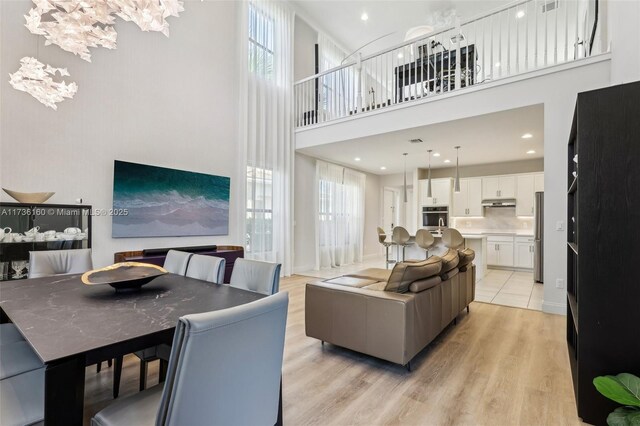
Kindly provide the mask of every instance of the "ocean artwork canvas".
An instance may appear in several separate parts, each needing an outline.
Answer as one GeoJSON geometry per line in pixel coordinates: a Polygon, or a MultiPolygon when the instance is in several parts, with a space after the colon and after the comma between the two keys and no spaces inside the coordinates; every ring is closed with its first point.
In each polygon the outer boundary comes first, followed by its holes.
{"type": "Polygon", "coordinates": [[[112,233],[113,238],[136,237],[201,236],[229,235],[229,223],[230,178],[226,177],[160,167],[115,160],[114,166],[112,233]]]}

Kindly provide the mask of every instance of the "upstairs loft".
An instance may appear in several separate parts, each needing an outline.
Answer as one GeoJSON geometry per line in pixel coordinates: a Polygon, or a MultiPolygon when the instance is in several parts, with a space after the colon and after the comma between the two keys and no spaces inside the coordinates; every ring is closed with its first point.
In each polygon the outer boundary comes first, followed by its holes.
{"type": "Polygon", "coordinates": [[[338,57],[334,54],[320,52],[320,63],[329,69],[296,82],[294,86],[296,130],[300,131],[368,114],[426,102],[492,85],[505,83],[520,78],[580,65],[587,59],[610,51],[606,27],[606,7],[598,0],[526,0],[517,2],[466,21],[458,20],[454,26],[438,31],[420,35],[422,28],[414,28],[407,33],[409,40],[365,57],[358,51],[338,57]]]}

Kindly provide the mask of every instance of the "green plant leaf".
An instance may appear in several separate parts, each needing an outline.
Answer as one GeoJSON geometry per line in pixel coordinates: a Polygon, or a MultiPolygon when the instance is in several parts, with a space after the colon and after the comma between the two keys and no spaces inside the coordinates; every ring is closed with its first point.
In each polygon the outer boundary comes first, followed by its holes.
{"type": "Polygon", "coordinates": [[[609,414],[606,421],[609,426],[640,426],[640,410],[628,407],[619,407],[609,414]]]}
{"type": "MultiPolygon", "coordinates": [[[[593,382],[597,390],[606,397],[622,405],[640,407],[640,399],[622,382],[617,377],[608,375],[609,376],[600,376],[595,378],[593,382]]],[[[625,377],[625,381],[629,383],[628,377],[625,377]]]]}
{"type": "Polygon", "coordinates": [[[636,406],[640,406],[640,379],[636,376],[632,374],[628,373],[621,373],[616,376],[619,382],[629,390],[629,392],[633,394],[639,402],[636,406]]]}

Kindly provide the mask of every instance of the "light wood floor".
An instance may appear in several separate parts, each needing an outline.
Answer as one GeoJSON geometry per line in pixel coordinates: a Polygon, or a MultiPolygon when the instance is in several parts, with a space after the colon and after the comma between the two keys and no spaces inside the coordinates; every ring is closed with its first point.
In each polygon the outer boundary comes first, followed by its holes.
{"type": "MultiPolygon", "coordinates": [[[[328,344],[322,346],[318,340],[306,337],[304,330],[304,287],[307,277],[295,276],[281,281],[281,291],[289,291],[290,300],[283,371],[284,421],[289,425],[403,424],[410,425],[566,425],[582,424],[576,415],[565,340],[565,317],[528,310],[473,302],[470,314],[461,313],[457,325],[450,327],[414,359],[414,371],[408,372],[402,367],[328,344]]],[[[87,369],[85,420],[111,401],[111,368],[104,368],[98,375],[93,367],[87,369]]],[[[134,356],[125,358],[121,389],[121,397],[136,392],[138,381],[138,362],[134,356]]],[[[157,366],[151,364],[150,383],[157,384],[157,366]]]]}

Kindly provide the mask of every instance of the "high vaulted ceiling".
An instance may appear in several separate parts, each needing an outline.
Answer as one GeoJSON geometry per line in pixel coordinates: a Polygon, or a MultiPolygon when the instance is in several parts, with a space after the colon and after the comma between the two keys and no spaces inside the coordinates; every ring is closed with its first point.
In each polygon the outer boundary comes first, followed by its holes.
{"type": "Polygon", "coordinates": [[[432,26],[436,30],[450,24],[452,12],[463,20],[471,18],[513,2],[510,0],[427,0],[423,1],[391,0],[362,1],[326,0],[295,0],[290,1],[299,12],[302,18],[308,20],[312,25],[325,32],[344,48],[354,51],[372,40],[385,35],[389,35],[361,50],[365,55],[402,42],[408,29],[422,25],[432,26]],[[360,18],[365,12],[369,19],[364,21],[360,18]]]}
{"type": "Polygon", "coordinates": [[[468,165],[489,164],[530,159],[543,157],[544,143],[544,126],[543,105],[536,105],[505,111],[378,135],[300,149],[301,153],[379,175],[398,173],[404,170],[404,160],[403,153],[407,153],[407,170],[428,166],[427,150],[432,149],[434,154],[439,153],[439,157],[432,157],[431,162],[433,168],[451,167],[455,165],[456,155],[455,146],[460,146],[460,166],[468,165]],[[409,139],[421,138],[423,143],[411,143],[409,139]],[[526,133],[531,134],[531,138],[521,138],[526,133]]]}

